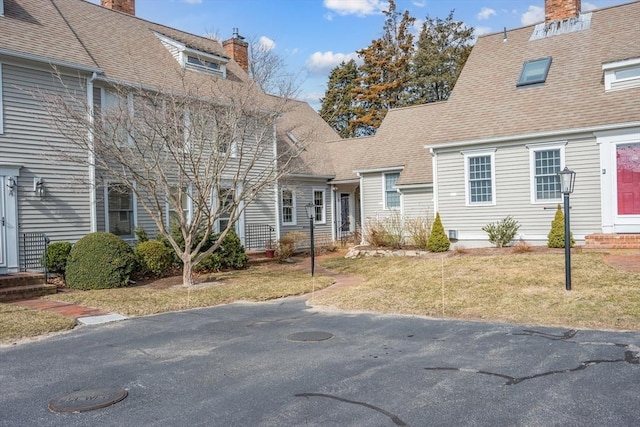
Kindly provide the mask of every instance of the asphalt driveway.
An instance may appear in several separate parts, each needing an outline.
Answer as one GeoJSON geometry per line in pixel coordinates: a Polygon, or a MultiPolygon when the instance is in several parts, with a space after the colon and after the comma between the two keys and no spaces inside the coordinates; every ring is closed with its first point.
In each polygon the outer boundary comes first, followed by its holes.
{"type": "Polygon", "coordinates": [[[640,333],[591,331],[427,319],[413,317],[316,311],[297,298],[267,303],[230,305],[126,320],[115,323],[86,327],[41,341],[0,349],[0,426],[86,426],[103,425],[134,426],[438,426],[463,425],[486,426],[509,425],[538,426],[637,426],[640,419],[640,333]],[[127,390],[127,397],[111,406],[82,413],[53,412],[47,405],[78,394],[91,401],[91,389],[127,390]]]}

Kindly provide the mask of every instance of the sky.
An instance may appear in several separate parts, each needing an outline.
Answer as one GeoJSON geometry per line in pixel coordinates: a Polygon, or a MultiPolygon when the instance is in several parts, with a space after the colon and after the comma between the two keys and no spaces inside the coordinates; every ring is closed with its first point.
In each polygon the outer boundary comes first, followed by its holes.
{"type": "MultiPolygon", "coordinates": [[[[319,109],[319,99],[324,96],[330,71],[341,62],[358,58],[356,51],[369,46],[371,41],[381,36],[385,18],[381,11],[387,9],[388,3],[384,0],[136,0],[136,16],[198,35],[214,34],[220,39],[225,40],[232,37],[233,28],[239,28],[239,34],[251,41],[258,43],[282,57],[287,67],[287,72],[300,87],[299,99],[309,102],[314,108],[319,109]]],[[[544,0],[396,0],[396,10],[400,12],[409,11],[411,16],[417,18],[414,30],[416,37],[426,16],[445,19],[453,9],[455,19],[475,28],[476,36],[538,23],[544,21],[544,0]]],[[[587,11],[627,3],[632,0],[582,0],[582,11],[587,11]]],[[[96,4],[100,0],[89,0],[96,4]]]]}

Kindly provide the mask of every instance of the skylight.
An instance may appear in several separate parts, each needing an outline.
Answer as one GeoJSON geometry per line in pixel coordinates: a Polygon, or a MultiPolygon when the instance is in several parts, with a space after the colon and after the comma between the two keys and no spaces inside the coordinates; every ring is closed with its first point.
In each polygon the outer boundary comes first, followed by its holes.
{"type": "Polygon", "coordinates": [[[523,86],[536,84],[545,82],[550,66],[552,59],[551,57],[548,57],[525,62],[517,84],[518,87],[523,86]]]}

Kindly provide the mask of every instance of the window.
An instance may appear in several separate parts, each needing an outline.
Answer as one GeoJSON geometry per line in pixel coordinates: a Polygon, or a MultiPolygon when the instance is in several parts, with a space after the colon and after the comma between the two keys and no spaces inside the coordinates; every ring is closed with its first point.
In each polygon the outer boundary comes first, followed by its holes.
{"type": "Polygon", "coordinates": [[[466,201],[466,205],[495,205],[495,181],[494,158],[494,150],[490,151],[478,152],[462,152],[465,156],[465,171],[466,181],[465,185],[466,201]]]}
{"type": "MultiPolygon", "coordinates": [[[[2,90],[3,85],[2,70],[2,63],[0,63],[0,134],[4,133],[3,132],[3,109],[2,90]]],[[[0,4],[2,3],[0,0],[0,4]]]]}
{"type": "MultiPolygon", "coordinates": [[[[191,187],[183,187],[180,194],[177,187],[172,187],[171,192],[173,197],[180,197],[180,204],[185,217],[188,223],[191,221],[192,213],[191,187]]],[[[172,223],[178,221],[178,216],[177,211],[173,209],[167,201],[166,208],[166,226],[170,228],[172,223]]]]}
{"type": "Polygon", "coordinates": [[[135,198],[133,192],[124,185],[120,184],[111,183],[107,185],[107,229],[109,232],[124,238],[133,238],[136,224],[135,217],[135,198]]]}
{"type": "Polygon", "coordinates": [[[388,173],[383,175],[384,179],[384,183],[385,209],[392,209],[400,207],[400,195],[396,188],[396,183],[399,178],[400,173],[388,173]]]}
{"type": "Polygon", "coordinates": [[[183,58],[185,67],[193,70],[213,74],[218,76],[225,77],[226,73],[226,67],[222,64],[213,60],[213,57],[208,59],[203,59],[207,56],[203,53],[197,56],[183,52],[183,58]]]}
{"type": "Polygon", "coordinates": [[[231,188],[222,188],[218,195],[218,201],[220,209],[218,220],[218,230],[220,232],[226,228],[231,220],[231,215],[235,201],[235,191],[231,188]]]}
{"type": "Polygon", "coordinates": [[[557,173],[561,170],[564,163],[564,144],[556,144],[551,145],[547,144],[531,145],[526,146],[530,149],[530,162],[532,182],[531,183],[531,203],[557,202],[562,199],[560,184],[560,179],[557,173]]]}
{"type": "Polygon", "coordinates": [[[552,59],[551,57],[547,57],[539,59],[525,62],[517,84],[518,87],[540,83],[545,83],[552,59]]]}
{"type": "Polygon", "coordinates": [[[326,222],[325,211],[325,192],[323,189],[319,190],[314,189],[313,192],[314,217],[314,223],[319,224],[323,224],[326,222]]]}
{"type": "Polygon", "coordinates": [[[102,103],[101,107],[104,136],[106,140],[112,140],[120,146],[126,144],[132,145],[133,141],[131,131],[132,121],[134,114],[134,105],[133,94],[130,93],[124,98],[118,94],[103,90],[102,103]]]}
{"type": "Polygon", "coordinates": [[[282,214],[282,225],[296,225],[295,196],[292,191],[293,190],[283,189],[281,194],[282,194],[281,204],[282,214]]]}
{"type": "Polygon", "coordinates": [[[605,87],[605,91],[612,91],[640,87],[640,57],[627,60],[604,64],[603,66],[605,87]]]}
{"type": "Polygon", "coordinates": [[[197,58],[193,56],[187,56],[187,61],[189,64],[207,68],[214,70],[220,70],[220,64],[204,60],[204,59],[197,58]]]}

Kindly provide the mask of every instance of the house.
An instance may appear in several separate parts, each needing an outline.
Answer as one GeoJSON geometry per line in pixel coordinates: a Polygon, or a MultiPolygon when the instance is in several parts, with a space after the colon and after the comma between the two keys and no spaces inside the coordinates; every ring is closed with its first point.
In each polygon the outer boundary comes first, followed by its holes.
{"type": "Polygon", "coordinates": [[[619,241],[621,234],[640,234],[640,46],[640,1],[580,14],[580,0],[546,0],[546,21],[537,25],[479,37],[449,99],[440,113],[436,125],[428,127],[423,140],[432,157],[434,206],[440,214],[445,228],[464,246],[489,245],[482,227],[510,215],[520,223],[518,238],[532,244],[545,244],[557,205],[563,201],[557,173],[566,166],[576,172],[575,191],[570,197],[571,229],[577,241],[591,243],[602,238],[601,234],[610,234],[610,244],[619,241]]]}
{"type": "MultiPolygon", "coordinates": [[[[41,251],[32,246],[43,244],[43,235],[54,241],[75,241],[92,231],[108,231],[133,240],[135,228],[141,227],[153,235],[159,226],[144,208],[145,200],[110,179],[109,175],[99,168],[88,152],[77,153],[78,147],[69,144],[68,134],[61,130],[60,119],[40,95],[70,99],[87,109],[86,122],[104,122],[99,131],[83,133],[88,142],[109,130],[124,144],[135,136],[130,129],[107,129],[106,112],[120,107],[131,123],[140,119],[143,102],[134,92],[173,94],[184,93],[185,82],[194,87],[211,88],[211,92],[199,94],[208,103],[224,106],[238,102],[241,96],[253,95],[254,111],[271,114],[274,101],[256,89],[249,77],[247,44],[237,35],[222,43],[136,18],[134,1],[102,0],[103,7],[80,0],[0,0],[0,217],[0,275],[28,268],[29,261],[39,265],[41,251]],[[69,160],[72,154],[88,157],[84,166],[69,160]]],[[[236,141],[263,146],[262,157],[253,160],[262,167],[254,176],[225,176],[225,183],[217,185],[209,192],[215,208],[225,205],[228,198],[251,193],[251,203],[241,205],[234,226],[245,246],[263,248],[274,236],[272,231],[278,222],[278,189],[257,186],[256,176],[266,175],[276,162],[276,142],[274,125],[268,123],[259,129],[261,140],[253,133],[240,135],[225,147],[217,147],[222,157],[247,160],[236,152],[236,141]]],[[[164,215],[160,227],[174,214],[193,215],[195,208],[188,182],[175,188],[182,193],[183,213],[173,212],[162,202],[155,200],[157,210],[164,215]]],[[[184,113],[175,129],[181,136],[196,118],[184,113]]],[[[222,213],[216,225],[221,230],[229,221],[222,213]]]]}
{"type": "Polygon", "coordinates": [[[628,247],[640,247],[640,71],[640,1],[580,14],[580,0],[546,0],[546,21],[536,25],[479,37],[449,99],[439,103],[390,110],[375,136],[328,143],[337,176],[330,182],[349,212],[355,201],[361,224],[397,212],[403,218],[440,213],[443,224],[454,244],[470,247],[491,245],[482,227],[511,215],[521,224],[517,238],[533,245],[544,245],[557,207],[563,200],[557,173],[566,166],[576,173],[575,191],[571,196],[571,229],[577,242],[595,246],[601,243],[618,247],[625,240],[628,247]]]}

